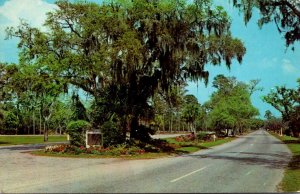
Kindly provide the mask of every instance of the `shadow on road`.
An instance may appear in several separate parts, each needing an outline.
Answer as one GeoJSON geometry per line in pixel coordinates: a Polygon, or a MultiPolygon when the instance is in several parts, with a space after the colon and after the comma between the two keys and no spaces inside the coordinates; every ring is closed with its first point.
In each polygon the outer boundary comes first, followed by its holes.
{"type": "Polygon", "coordinates": [[[45,148],[45,145],[31,145],[25,146],[27,145],[23,145],[19,146],[14,146],[4,147],[0,147],[0,150],[4,150],[5,148],[5,150],[16,151],[23,151],[32,150],[45,148]]]}
{"type": "Polygon", "coordinates": [[[250,155],[262,156],[266,156],[277,157],[282,158],[282,156],[286,153],[282,152],[277,152],[276,154],[272,153],[262,153],[248,152],[227,152],[230,153],[236,153],[250,155]]]}
{"type": "Polygon", "coordinates": [[[190,157],[202,159],[203,158],[208,158],[216,160],[226,160],[236,162],[243,165],[262,165],[272,169],[283,169],[288,166],[287,165],[289,158],[290,157],[288,153],[283,152],[279,152],[275,154],[254,153],[248,152],[250,153],[236,152],[227,152],[223,155],[217,154],[207,154],[191,155],[187,155],[183,157],[190,157]],[[239,155],[225,155],[227,153],[239,153],[239,155]],[[249,157],[249,155],[251,156],[253,157],[249,157]]]}

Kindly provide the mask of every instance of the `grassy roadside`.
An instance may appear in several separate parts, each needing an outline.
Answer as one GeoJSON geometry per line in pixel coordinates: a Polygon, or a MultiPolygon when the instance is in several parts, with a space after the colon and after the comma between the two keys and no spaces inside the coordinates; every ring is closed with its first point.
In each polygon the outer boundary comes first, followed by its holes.
{"type": "Polygon", "coordinates": [[[81,153],[76,155],[76,154],[59,153],[51,152],[46,152],[43,150],[38,150],[30,152],[31,154],[41,156],[59,157],[78,158],[112,158],[133,159],[151,159],[176,156],[184,154],[189,154],[198,151],[202,149],[207,149],[211,147],[223,144],[231,141],[237,138],[233,138],[229,138],[219,139],[214,142],[213,141],[207,142],[198,143],[194,142],[178,142],[173,138],[166,138],[165,140],[169,143],[175,147],[176,147],[175,152],[147,152],[142,154],[130,155],[111,155],[110,153],[98,155],[99,154],[91,154],[81,153]]]}
{"type": "Polygon", "coordinates": [[[192,153],[198,151],[202,149],[207,149],[211,147],[223,144],[231,141],[237,138],[231,137],[227,137],[229,138],[219,139],[215,140],[217,141],[212,141],[196,143],[192,142],[178,142],[174,139],[176,138],[166,138],[166,139],[168,142],[176,145],[180,147],[175,150],[178,151],[178,153],[185,153],[187,154],[192,153]]]}
{"type": "MultiPolygon", "coordinates": [[[[12,135],[1,135],[0,138],[0,146],[16,145],[27,144],[33,144],[44,143],[44,137],[40,135],[21,135],[16,136],[12,135]]],[[[67,137],[64,135],[49,135],[48,143],[49,142],[62,142],[67,141],[67,137]]]]}
{"type": "Polygon", "coordinates": [[[272,135],[279,139],[286,144],[293,154],[293,156],[286,170],[285,169],[284,177],[282,181],[279,186],[281,190],[285,191],[286,192],[300,191],[300,139],[288,136],[280,136],[277,134],[271,132],[272,135]]]}

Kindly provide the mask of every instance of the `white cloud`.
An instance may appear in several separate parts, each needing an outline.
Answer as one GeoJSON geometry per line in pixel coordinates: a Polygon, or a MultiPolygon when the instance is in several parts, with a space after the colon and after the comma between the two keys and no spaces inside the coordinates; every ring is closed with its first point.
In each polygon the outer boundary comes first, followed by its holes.
{"type": "Polygon", "coordinates": [[[300,74],[300,70],[299,67],[294,66],[291,61],[287,59],[283,59],[282,62],[283,63],[282,68],[284,73],[289,74],[300,74]]]}
{"type": "Polygon", "coordinates": [[[46,30],[42,26],[45,21],[47,12],[52,11],[58,7],[54,4],[46,3],[45,0],[6,0],[0,7],[0,62],[11,62],[18,63],[18,52],[17,47],[18,39],[14,38],[13,39],[5,40],[4,39],[6,35],[5,30],[8,27],[17,27],[20,23],[20,19],[24,19],[30,26],[39,28],[42,30],[46,30]]]}
{"type": "Polygon", "coordinates": [[[261,61],[261,63],[259,65],[261,66],[258,66],[264,69],[268,69],[276,67],[277,63],[278,65],[278,61],[277,57],[269,58],[271,57],[264,57],[261,61]]]}
{"type": "Polygon", "coordinates": [[[50,4],[42,0],[8,0],[1,6],[0,7],[0,13],[1,21],[0,25],[1,29],[4,29],[9,26],[15,26],[19,25],[20,21],[20,18],[26,20],[31,26],[36,27],[41,27],[44,22],[46,18],[46,13],[55,9],[57,5],[53,4],[50,4]]]}

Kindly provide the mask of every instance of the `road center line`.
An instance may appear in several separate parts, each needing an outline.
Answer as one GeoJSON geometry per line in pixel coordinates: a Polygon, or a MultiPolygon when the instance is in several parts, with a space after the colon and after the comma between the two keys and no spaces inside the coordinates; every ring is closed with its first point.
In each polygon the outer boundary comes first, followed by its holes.
{"type": "Polygon", "coordinates": [[[200,171],[201,171],[208,167],[208,166],[201,168],[192,172],[182,176],[178,178],[174,179],[170,181],[172,183],[177,181],[188,176],[200,171]]]}
{"type": "Polygon", "coordinates": [[[246,173],[246,176],[251,174],[253,172],[251,171],[250,171],[246,173]]]}

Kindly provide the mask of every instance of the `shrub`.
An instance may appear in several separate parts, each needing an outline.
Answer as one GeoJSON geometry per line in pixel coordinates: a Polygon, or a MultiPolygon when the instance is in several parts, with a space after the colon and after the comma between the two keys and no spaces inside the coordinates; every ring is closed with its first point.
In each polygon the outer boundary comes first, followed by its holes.
{"type": "Polygon", "coordinates": [[[103,133],[103,143],[104,147],[106,147],[110,146],[124,143],[126,139],[125,134],[124,136],[123,132],[120,127],[116,122],[112,121],[106,121],[101,127],[101,129],[103,133]]]}
{"type": "Polygon", "coordinates": [[[89,122],[82,120],[79,120],[75,121],[71,121],[67,126],[67,132],[70,136],[70,144],[75,146],[79,147],[85,144],[85,131],[91,128],[91,124],[89,122]]]}
{"type": "Polygon", "coordinates": [[[17,130],[19,123],[19,121],[17,117],[13,112],[9,111],[5,112],[4,111],[3,123],[6,135],[7,134],[17,134],[17,130]]]}
{"type": "Polygon", "coordinates": [[[187,135],[182,135],[175,138],[176,141],[179,142],[188,142],[196,140],[195,139],[195,135],[192,133],[187,135]]]}

